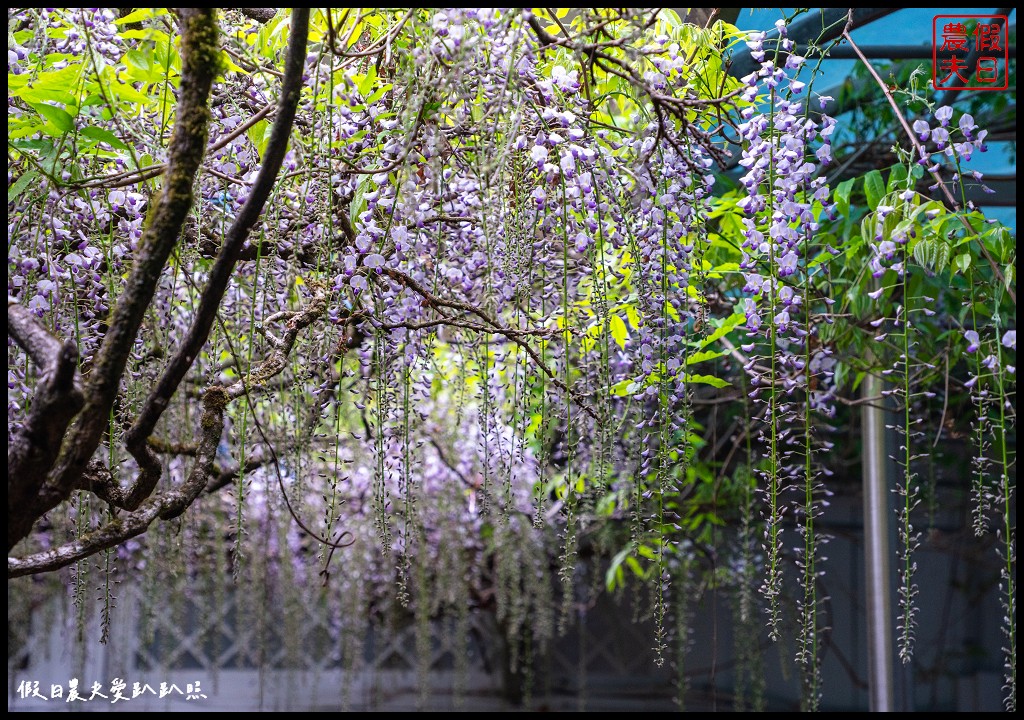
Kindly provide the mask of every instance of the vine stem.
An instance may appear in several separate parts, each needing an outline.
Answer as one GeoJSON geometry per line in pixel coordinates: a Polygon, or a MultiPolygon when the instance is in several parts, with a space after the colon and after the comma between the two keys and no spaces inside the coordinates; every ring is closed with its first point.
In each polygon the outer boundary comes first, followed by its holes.
{"type": "MultiPolygon", "coordinates": [[[[768,292],[770,321],[768,331],[771,354],[769,373],[770,380],[769,417],[769,467],[767,472],[770,526],[766,534],[770,545],[768,549],[768,575],[765,588],[769,605],[767,609],[769,619],[770,637],[777,642],[780,636],[781,612],[777,590],[781,585],[781,539],[779,503],[780,486],[779,467],[777,399],[777,369],[776,365],[778,352],[777,329],[775,322],[777,293],[777,268],[774,242],[769,242],[769,269],[771,284],[768,292]]],[[[772,143],[770,147],[771,159],[769,166],[769,190],[766,198],[769,220],[774,210],[774,191],[775,177],[774,157],[777,140],[775,125],[776,95],[772,90],[769,127],[772,135],[772,143]]]]}
{"type": "MultiPolygon", "coordinates": [[[[912,130],[903,113],[886,84],[852,38],[848,30],[843,33],[844,38],[849,42],[854,51],[866,67],[888,101],[908,138],[920,157],[925,157],[929,155],[912,130]]],[[[1016,298],[1014,289],[1008,285],[1004,275],[981,240],[979,240],[980,249],[983,256],[989,264],[999,281],[1005,288],[1012,301],[1016,306],[1016,298]]],[[[928,169],[928,172],[938,185],[950,206],[956,211],[962,210],[961,206],[937,171],[928,169]]],[[[968,220],[959,214],[958,219],[970,235],[977,234],[968,220]]]]}

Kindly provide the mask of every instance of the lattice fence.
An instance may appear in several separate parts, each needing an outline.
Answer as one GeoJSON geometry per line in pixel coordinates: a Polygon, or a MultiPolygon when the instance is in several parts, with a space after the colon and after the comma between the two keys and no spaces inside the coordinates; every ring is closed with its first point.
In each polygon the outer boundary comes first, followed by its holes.
{"type": "Polygon", "coordinates": [[[473,611],[464,618],[466,632],[457,632],[458,617],[433,620],[425,632],[409,619],[357,624],[320,602],[290,599],[287,605],[256,611],[267,600],[233,593],[179,597],[169,591],[167,601],[155,603],[131,583],[119,587],[119,599],[107,644],[100,644],[99,617],[92,617],[86,625],[84,643],[76,642],[74,611],[64,612],[60,600],[34,614],[28,634],[9,644],[9,710],[66,710],[71,680],[78,679],[78,692],[88,699],[96,682],[100,693],[90,702],[73,702],[79,710],[111,711],[222,710],[396,710],[511,709],[525,704],[535,709],[634,707],[671,710],[672,687],[668,671],[654,668],[650,626],[634,623],[633,613],[604,601],[577,618],[585,623],[582,633],[578,624],[534,658],[530,668],[509,672],[508,646],[491,611],[473,611]],[[124,700],[114,700],[116,680],[124,683],[124,700]],[[161,698],[161,683],[166,684],[167,695],[161,698]],[[52,698],[59,685],[62,697],[52,698]]]}

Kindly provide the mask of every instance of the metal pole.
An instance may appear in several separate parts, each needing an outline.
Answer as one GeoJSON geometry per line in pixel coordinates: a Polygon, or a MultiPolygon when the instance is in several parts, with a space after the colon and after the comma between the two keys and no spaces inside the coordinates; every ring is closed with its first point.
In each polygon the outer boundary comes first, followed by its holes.
{"type": "Polygon", "coordinates": [[[885,428],[885,412],[881,398],[882,383],[880,377],[868,373],[862,384],[863,399],[867,401],[862,405],[865,567],[865,586],[867,626],[869,709],[874,712],[891,712],[894,706],[892,628],[892,612],[890,588],[889,505],[889,492],[886,469],[885,428]]]}
{"type": "MultiPolygon", "coordinates": [[[[787,31],[787,37],[797,44],[805,44],[812,40],[820,44],[841,36],[848,23],[851,30],[868,24],[897,10],[896,8],[821,8],[820,11],[813,11],[790,25],[787,31]]],[[[740,78],[760,68],[760,63],[754,60],[748,48],[743,47],[732,57],[732,63],[727,72],[731,77],[740,78]]],[[[778,30],[772,28],[766,32],[765,42],[767,47],[774,50],[775,44],[780,39],[778,30]]]]}
{"type": "MultiPolygon", "coordinates": [[[[929,60],[936,56],[941,59],[949,59],[953,57],[963,59],[964,53],[950,50],[935,50],[929,45],[858,45],[861,51],[868,59],[886,59],[897,60],[901,59],[924,60],[929,60]]],[[[830,47],[825,55],[826,59],[858,59],[856,52],[851,46],[841,45],[830,47]]],[[[816,57],[822,54],[822,49],[814,46],[801,45],[797,47],[795,51],[802,55],[816,57]]],[[[1010,58],[1016,58],[1016,45],[1012,44],[1006,48],[1010,58]]]]}

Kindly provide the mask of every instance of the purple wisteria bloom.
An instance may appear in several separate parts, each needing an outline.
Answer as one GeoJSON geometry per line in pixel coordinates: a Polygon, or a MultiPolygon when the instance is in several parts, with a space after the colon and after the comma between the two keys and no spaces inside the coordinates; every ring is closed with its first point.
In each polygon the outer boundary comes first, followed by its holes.
{"type": "Polygon", "coordinates": [[[964,337],[968,342],[967,353],[975,353],[980,347],[980,341],[979,334],[973,330],[968,330],[964,332],[964,337]]]}

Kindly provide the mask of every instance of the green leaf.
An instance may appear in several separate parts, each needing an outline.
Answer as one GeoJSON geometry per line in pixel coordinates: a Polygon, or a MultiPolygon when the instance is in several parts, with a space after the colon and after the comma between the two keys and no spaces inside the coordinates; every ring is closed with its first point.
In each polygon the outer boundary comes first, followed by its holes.
{"type": "Polygon", "coordinates": [[[686,374],[684,378],[686,382],[697,384],[707,384],[717,388],[731,387],[730,383],[720,378],[709,375],[686,374]]]}
{"type": "Polygon", "coordinates": [[[713,332],[700,342],[699,347],[704,348],[723,337],[733,330],[736,326],[745,321],[745,313],[735,313],[723,321],[723,324],[714,330],[713,332]]]}
{"type": "Polygon", "coordinates": [[[371,92],[377,80],[377,73],[375,65],[371,65],[366,75],[362,79],[358,80],[358,84],[357,86],[361,95],[365,97],[371,92]]]}
{"type": "Polygon", "coordinates": [[[27,102],[32,103],[40,103],[57,102],[65,106],[75,104],[75,98],[65,88],[43,88],[35,86],[36,87],[26,87],[16,90],[12,90],[11,94],[21,98],[27,102]]]}
{"type": "Polygon", "coordinates": [[[672,320],[676,322],[680,322],[680,316],[678,312],[674,306],[670,302],[666,301],[664,304],[664,309],[672,320]]]}
{"type": "Polygon", "coordinates": [[[376,89],[370,96],[366,98],[365,103],[367,105],[372,105],[381,99],[385,93],[392,89],[392,84],[388,83],[376,89]]]}
{"type": "Polygon", "coordinates": [[[632,556],[628,556],[626,559],[626,563],[636,577],[643,577],[644,573],[643,569],[639,562],[636,558],[632,556]]]}
{"type": "Polygon", "coordinates": [[[153,98],[142,93],[134,88],[130,85],[123,83],[112,83],[109,87],[110,91],[118,100],[123,101],[135,106],[138,109],[148,107],[153,104],[154,100],[153,98]]]}
{"type": "Polygon", "coordinates": [[[626,312],[629,323],[634,329],[640,329],[640,319],[639,314],[633,305],[626,305],[626,312]]]}
{"type": "Polygon", "coordinates": [[[100,142],[106,143],[115,149],[128,150],[128,147],[115,135],[110,131],[100,128],[91,126],[82,129],[80,134],[84,137],[100,142]]]}
{"type": "Polygon", "coordinates": [[[942,273],[948,265],[950,260],[951,252],[949,245],[944,242],[936,243],[936,250],[934,258],[934,269],[936,273],[942,273]]]}
{"type": "Polygon", "coordinates": [[[66,111],[51,105],[31,103],[31,106],[36,110],[38,114],[51,123],[59,130],[65,133],[69,133],[74,131],[74,122],[72,116],[66,111]]]}
{"type": "Polygon", "coordinates": [[[865,177],[865,191],[868,204],[871,210],[875,210],[886,193],[886,187],[881,174],[878,170],[871,170],[865,177]]]}
{"type": "Polygon", "coordinates": [[[656,561],[658,560],[658,555],[655,550],[646,545],[640,545],[637,549],[638,554],[643,557],[649,560],[656,561]]]}
{"type": "Polygon", "coordinates": [[[619,315],[612,315],[610,318],[610,329],[612,337],[622,350],[625,348],[626,341],[628,337],[628,332],[625,323],[619,315]]]}
{"type": "Polygon", "coordinates": [[[114,20],[114,24],[119,25],[124,25],[131,24],[156,17],[166,15],[167,11],[163,9],[144,8],[137,9],[127,15],[116,20],[114,20]]]}
{"type": "MultiPolygon", "coordinates": [[[[861,236],[865,241],[869,241],[873,240],[875,236],[876,220],[874,213],[868,213],[862,219],[860,228],[861,236]]],[[[847,249],[847,257],[851,257],[852,244],[847,249]]]]}
{"type": "Polygon", "coordinates": [[[827,264],[837,257],[830,252],[826,251],[822,251],[811,260],[808,263],[808,268],[813,268],[820,264],[827,264]]]}
{"type": "Polygon", "coordinates": [[[922,240],[914,247],[913,255],[918,264],[924,266],[928,266],[933,244],[930,240],[922,240]]]}
{"type": "Polygon", "coordinates": [[[350,217],[353,227],[357,227],[358,218],[365,207],[366,203],[363,197],[368,188],[371,181],[370,176],[365,176],[358,185],[354,193],[349,209],[350,217]]]}
{"type": "Polygon", "coordinates": [[[686,365],[691,365],[727,355],[727,351],[702,350],[691,355],[686,360],[686,365]]]}
{"type": "Polygon", "coordinates": [[[970,253],[962,253],[956,257],[955,262],[956,267],[959,269],[961,273],[966,273],[971,264],[971,257],[970,253]]]}
{"type": "Polygon", "coordinates": [[[270,126],[269,122],[265,120],[261,120],[247,130],[246,134],[249,140],[253,144],[261,158],[262,158],[269,140],[269,134],[270,126]]]}
{"type": "Polygon", "coordinates": [[[28,140],[19,140],[10,143],[13,147],[23,150],[33,150],[45,155],[51,154],[55,148],[51,140],[30,139],[28,140]]]}
{"type": "Polygon", "coordinates": [[[901,164],[893,166],[889,176],[887,187],[889,192],[894,192],[904,188],[908,174],[907,167],[901,164]]]}
{"type": "Polygon", "coordinates": [[[609,390],[610,394],[620,397],[624,397],[632,395],[635,389],[636,383],[630,379],[626,379],[611,386],[609,390]]]}
{"type": "Polygon", "coordinates": [[[914,221],[906,219],[900,221],[894,225],[890,233],[888,233],[887,237],[894,238],[907,238],[909,235],[911,230],[914,226],[914,221]]]}
{"type": "Polygon", "coordinates": [[[98,93],[88,94],[81,104],[81,107],[100,106],[105,105],[107,101],[98,93]]]}
{"type": "Polygon", "coordinates": [[[126,65],[128,77],[132,80],[147,83],[154,83],[159,82],[164,79],[160,68],[154,66],[152,55],[149,51],[145,53],[137,50],[131,50],[124,55],[123,60],[126,65]]]}
{"type": "Polygon", "coordinates": [[[138,70],[144,74],[149,74],[152,64],[148,55],[137,50],[129,50],[123,57],[123,61],[128,65],[138,70]]]}
{"type": "Polygon", "coordinates": [[[29,185],[38,178],[38,173],[33,170],[28,170],[12,185],[8,188],[8,203],[14,202],[29,185]]]}
{"type": "MultiPolygon", "coordinates": [[[[55,89],[65,91],[76,86],[81,79],[84,69],[80,62],[70,62],[74,56],[67,55],[64,61],[70,63],[65,67],[40,73],[33,86],[38,89],[55,89]]],[[[48,55],[48,63],[50,58],[55,58],[55,55],[48,55]]]]}
{"type": "Polygon", "coordinates": [[[741,269],[739,263],[733,262],[726,262],[717,266],[709,268],[707,275],[708,278],[721,278],[723,273],[732,273],[737,272],[741,269]]]}
{"type": "Polygon", "coordinates": [[[33,136],[42,131],[44,126],[36,117],[29,116],[31,119],[26,122],[22,121],[15,126],[13,122],[9,125],[8,134],[8,142],[15,147],[24,147],[21,143],[26,142],[22,138],[33,136]]]}
{"type": "Polygon", "coordinates": [[[363,33],[363,22],[359,21],[353,28],[349,37],[347,48],[350,48],[359,41],[363,33]]]}
{"type": "Polygon", "coordinates": [[[119,33],[122,39],[139,39],[157,41],[166,41],[170,37],[164,32],[155,28],[145,28],[141,30],[127,30],[119,33]]]}
{"type": "Polygon", "coordinates": [[[849,214],[850,206],[850,196],[857,178],[851,178],[840,183],[836,188],[834,195],[839,215],[844,217],[849,214]]]}
{"type": "Polygon", "coordinates": [[[612,590],[618,585],[622,584],[624,580],[621,566],[626,559],[631,554],[633,549],[632,544],[630,544],[617,553],[613,558],[606,573],[605,581],[607,589],[612,590]]]}

